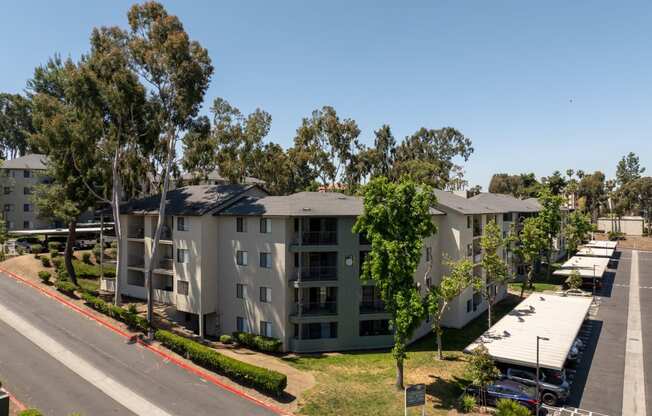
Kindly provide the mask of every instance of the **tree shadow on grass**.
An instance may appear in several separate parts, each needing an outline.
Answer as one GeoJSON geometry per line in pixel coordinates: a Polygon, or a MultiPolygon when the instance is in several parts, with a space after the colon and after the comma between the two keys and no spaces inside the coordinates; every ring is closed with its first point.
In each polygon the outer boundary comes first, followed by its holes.
{"type": "Polygon", "coordinates": [[[457,407],[459,403],[459,398],[463,391],[464,387],[468,384],[466,380],[458,377],[454,377],[451,379],[445,379],[436,375],[430,375],[431,382],[426,385],[426,393],[430,396],[432,400],[438,402],[432,407],[439,409],[451,410],[457,407]]]}

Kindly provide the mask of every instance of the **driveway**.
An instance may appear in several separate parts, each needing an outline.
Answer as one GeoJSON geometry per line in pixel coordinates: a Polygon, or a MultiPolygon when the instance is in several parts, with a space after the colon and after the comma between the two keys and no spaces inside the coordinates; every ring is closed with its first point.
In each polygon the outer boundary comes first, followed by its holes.
{"type": "Polygon", "coordinates": [[[85,415],[131,415],[136,414],[159,415],[271,415],[275,413],[245,398],[211,384],[175,365],[165,361],[153,352],[138,345],[126,343],[125,339],[49,298],[5,275],[0,273],[0,380],[22,403],[38,408],[48,415],[57,416],[78,412],[85,415]]]}

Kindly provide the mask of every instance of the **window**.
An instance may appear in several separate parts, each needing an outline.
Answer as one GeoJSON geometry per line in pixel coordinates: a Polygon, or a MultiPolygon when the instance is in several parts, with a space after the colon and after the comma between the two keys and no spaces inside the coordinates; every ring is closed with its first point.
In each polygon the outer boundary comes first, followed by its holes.
{"type": "Polygon", "coordinates": [[[30,212],[31,210],[31,204],[23,204],[23,211],[26,212],[30,212]]]}
{"type": "Polygon", "coordinates": [[[30,221],[24,221],[23,224],[23,229],[30,229],[31,227],[30,221]]]}
{"type": "Polygon", "coordinates": [[[248,332],[248,325],[246,320],[244,319],[246,318],[241,317],[237,316],[239,317],[236,317],[236,327],[238,332],[248,332]]]}
{"type": "Polygon", "coordinates": [[[177,251],[177,262],[180,263],[188,263],[189,261],[189,253],[188,249],[184,249],[178,248],[177,251]]]}
{"type": "Polygon", "coordinates": [[[30,195],[34,192],[32,192],[32,188],[30,187],[24,187],[23,189],[24,195],[30,195]]]}
{"type": "Polygon", "coordinates": [[[240,283],[236,284],[236,297],[240,299],[244,299],[246,295],[246,286],[243,284],[238,284],[240,283]]]}
{"type": "Polygon", "coordinates": [[[472,311],[472,301],[470,298],[466,303],[466,312],[468,313],[472,311]]]}
{"type": "Polygon", "coordinates": [[[481,303],[482,301],[481,294],[479,293],[474,293],[473,298],[473,311],[476,311],[481,303]]]}
{"type": "Polygon", "coordinates": [[[390,335],[392,332],[389,326],[389,321],[385,319],[383,320],[367,320],[359,322],[359,336],[369,336],[390,335]]]}
{"type": "Polygon", "coordinates": [[[6,186],[4,188],[4,194],[6,195],[11,194],[12,190],[12,187],[6,186]]]}
{"type": "Polygon", "coordinates": [[[13,211],[13,204],[5,204],[4,207],[4,212],[9,212],[13,211]]]}
{"type": "Polygon", "coordinates": [[[426,261],[429,262],[432,260],[432,248],[430,247],[426,247],[426,261]]]}
{"type": "Polygon", "coordinates": [[[246,251],[237,251],[236,254],[236,261],[237,265],[243,266],[247,266],[248,264],[248,252],[246,251]]]}
{"type": "Polygon", "coordinates": [[[180,295],[186,295],[186,297],[189,293],[189,284],[187,281],[177,280],[177,293],[180,295]]]}
{"type": "Polygon", "coordinates": [[[190,226],[185,217],[177,217],[177,230],[180,231],[190,231],[190,226]]]}
{"type": "Polygon", "coordinates": [[[271,322],[264,321],[260,321],[260,335],[267,337],[272,337],[272,327],[271,322]]]}
{"type": "Polygon", "coordinates": [[[468,216],[466,217],[467,221],[467,229],[470,229],[472,225],[472,220],[471,216],[468,216]]]}
{"type": "Polygon", "coordinates": [[[337,338],[337,322],[327,322],[323,323],[305,323],[301,325],[301,329],[300,334],[302,339],[318,339],[333,338],[337,338]]]}
{"type": "Polygon", "coordinates": [[[503,216],[503,222],[511,222],[512,220],[512,213],[504,213],[503,216]]]}
{"type": "Polygon", "coordinates": [[[14,227],[14,223],[11,221],[6,221],[6,227],[8,230],[12,230],[14,227]]]}
{"type": "Polygon", "coordinates": [[[260,300],[261,302],[270,303],[272,298],[272,289],[268,287],[260,287],[260,300]]]}
{"type": "Polygon", "coordinates": [[[236,217],[236,232],[246,232],[246,222],[244,218],[245,217],[236,217]]]}
{"type": "Polygon", "coordinates": [[[31,171],[29,170],[24,170],[23,173],[23,177],[26,178],[30,178],[31,176],[31,171]]]}
{"type": "Polygon", "coordinates": [[[261,218],[260,221],[260,233],[271,233],[272,231],[272,223],[271,219],[267,218],[261,218]]]}
{"type": "Polygon", "coordinates": [[[362,245],[369,245],[371,244],[368,238],[366,233],[359,233],[359,244],[362,245]]]}
{"type": "Polygon", "coordinates": [[[259,266],[262,268],[271,268],[272,266],[272,257],[271,253],[267,252],[262,252],[260,253],[259,266]]]}

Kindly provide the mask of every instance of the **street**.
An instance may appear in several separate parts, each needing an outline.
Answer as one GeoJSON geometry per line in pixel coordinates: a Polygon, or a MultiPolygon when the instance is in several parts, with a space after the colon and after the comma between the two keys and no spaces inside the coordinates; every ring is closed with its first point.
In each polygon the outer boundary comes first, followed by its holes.
{"type": "Polygon", "coordinates": [[[194,375],[137,344],[130,344],[122,337],[6,275],[0,273],[0,379],[18,400],[49,415],[56,416],[77,412],[83,415],[124,415],[137,414],[160,415],[213,415],[218,414],[241,415],[272,415],[276,413],[245,398],[220,388],[194,375]]]}

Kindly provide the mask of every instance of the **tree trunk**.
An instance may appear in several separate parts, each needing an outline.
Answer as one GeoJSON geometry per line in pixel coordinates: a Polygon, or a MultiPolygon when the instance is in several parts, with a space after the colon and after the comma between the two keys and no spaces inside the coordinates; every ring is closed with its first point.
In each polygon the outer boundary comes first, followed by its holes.
{"type": "Polygon", "coordinates": [[[490,299],[488,297],[488,328],[491,328],[492,324],[492,303],[490,299]]]}
{"type": "MultiPolygon", "coordinates": [[[[121,183],[118,173],[119,161],[119,145],[113,159],[112,173],[113,177],[112,184],[111,207],[112,211],[115,235],[117,243],[116,252],[116,268],[114,284],[114,302],[115,306],[120,306],[121,302],[120,285],[120,272],[122,237],[120,218],[120,205],[121,183]]],[[[103,245],[100,250],[104,250],[103,245]]]]}
{"type": "Polygon", "coordinates": [[[78,285],[73,263],[72,261],[74,249],[74,245],[76,240],[76,226],[77,218],[73,218],[68,224],[68,233],[64,255],[64,261],[66,270],[70,278],[71,282],[77,286],[78,285]]]}
{"type": "Polygon", "coordinates": [[[403,390],[404,389],[403,378],[403,372],[404,368],[403,366],[404,364],[403,359],[397,359],[396,364],[397,373],[396,384],[395,384],[397,389],[399,390],[403,390]]]}
{"type": "Polygon", "coordinates": [[[437,348],[438,352],[438,358],[439,360],[443,360],[442,341],[442,331],[440,327],[438,327],[436,331],[437,348]]]}
{"type": "Polygon", "coordinates": [[[552,266],[551,262],[552,256],[552,241],[550,240],[549,242],[547,254],[547,281],[550,281],[552,276],[552,266]]]}

